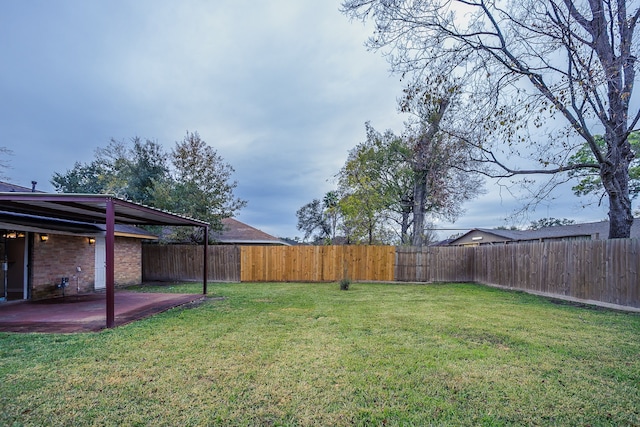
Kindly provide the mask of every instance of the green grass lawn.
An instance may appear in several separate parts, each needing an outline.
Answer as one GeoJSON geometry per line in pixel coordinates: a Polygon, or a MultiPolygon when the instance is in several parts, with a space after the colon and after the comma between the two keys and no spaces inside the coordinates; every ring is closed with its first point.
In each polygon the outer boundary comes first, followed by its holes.
{"type": "MultiPolygon", "coordinates": [[[[424,285],[353,284],[344,292],[335,284],[211,284],[209,296],[224,296],[225,300],[209,300],[194,308],[173,310],[123,327],[92,334],[57,335],[0,333],[0,425],[100,426],[301,425],[490,425],[640,425],[640,316],[554,303],[538,297],[468,284],[424,285]]],[[[174,292],[199,292],[201,285],[193,284],[150,289],[174,292]]]]}

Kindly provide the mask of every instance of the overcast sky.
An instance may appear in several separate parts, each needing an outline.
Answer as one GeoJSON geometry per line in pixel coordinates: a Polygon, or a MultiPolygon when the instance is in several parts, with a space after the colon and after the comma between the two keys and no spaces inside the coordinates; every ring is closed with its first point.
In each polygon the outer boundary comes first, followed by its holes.
{"type": "MultiPolygon", "coordinates": [[[[396,102],[403,87],[380,53],[368,52],[363,45],[371,29],[349,20],[339,12],[340,0],[134,0],[89,1],[85,0],[0,0],[0,145],[12,150],[7,181],[29,187],[34,179],[39,190],[54,191],[49,181],[55,172],[65,173],[76,162],[92,161],[96,147],[105,147],[111,138],[126,139],[136,136],[156,140],[168,150],[189,131],[195,131],[235,168],[236,195],[249,202],[237,218],[278,237],[302,236],[296,229],[296,210],[335,187],[331,179],[345,162],[348,151],[365,138],[365,121],[381,131],[389,128],[400,134],[404,117],[397,113],[396,102]]],[[[466,212],[455,224],[441,223],[437,226],[454,228],[493,227],[506,224],[504,220],[518,206],[513,197],[488,181],[486,194],[465,204],[466,212]]],[[[585,207],[565,187],[523,221],[547,217],[568,218],[583,221],[606,219],[605,208],[585,207]]]]}

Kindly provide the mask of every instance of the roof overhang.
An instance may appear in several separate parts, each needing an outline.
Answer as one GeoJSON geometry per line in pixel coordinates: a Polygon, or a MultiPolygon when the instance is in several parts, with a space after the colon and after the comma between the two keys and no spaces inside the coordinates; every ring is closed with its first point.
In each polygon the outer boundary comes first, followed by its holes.
{"type": "Polygon", "coordinates": [[[115,224],[140,225],[161,225],[206,227],[209,223],[127,201],[114,196],[89,194],[80,194],[22,193],[12,192],[10,193],[0,193],[0,210],[16,214],[33,215],[47,218],[95,224],[105,224],[107,219],[106,208],[109,202],[113,202],[114,212],[114,220],[115,224]]]}

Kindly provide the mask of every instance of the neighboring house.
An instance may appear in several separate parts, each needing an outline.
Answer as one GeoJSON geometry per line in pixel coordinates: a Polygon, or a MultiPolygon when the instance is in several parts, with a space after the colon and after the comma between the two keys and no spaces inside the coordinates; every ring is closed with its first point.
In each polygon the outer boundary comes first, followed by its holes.
{"type": "Polygon", "coordinates": [[[37,183],[36,182],[32,182],[32,187],[30,188],[25,187],[9,183],[0,181],[0,192],[40,192],[35,189],[35,187],[37,183]]]}
{"type": "Polygon", "coordinates": [[[233,218],[226,218],[221,221],[223,228],[221,232],[211,232],[211,236],[215,244],[230,245],[281,245],[290,246],[290,244],[253,227],[239,221],[233,218]]]}
{"type": "MultiPolygon", "coordinates": [[[[21,213],[0,209],[0,262],[2,266],[0,273],[0,300],[36,299],[93,292],[105,288],[106,275],[105,268],[105,225],[54,218],[45,215],[21,213]]],[[[141,283],[142,240],[156,239],[158,237],[132,225],[115,224],[115,256],[114,281],[118,286],[141,283]]],[[[21,194],[31,193],[33,189],[0,182],[0,193],[10,193],[21,194]]],[[[41,196],[47,193],[37,192],[41,196]]]]}
{"type": "MultiPolygon", "coordinates": [[[[594,240],[607,239],[609,231],[609,221],[546,227],[536,230],[473,229],[461,236],[448,243],[451,246],[467,246],[490,245],[537,242],[576,240],[594,240]]],[[[631,238],[640,238],[640,218],[636,218],[631,230],[631,238]]]]}

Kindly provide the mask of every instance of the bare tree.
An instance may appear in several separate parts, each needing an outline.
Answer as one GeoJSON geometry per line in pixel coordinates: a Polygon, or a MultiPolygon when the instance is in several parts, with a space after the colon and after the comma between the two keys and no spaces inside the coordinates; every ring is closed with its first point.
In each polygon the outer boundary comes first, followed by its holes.
{"type": "MultiPolygon", "coordinates": [[[[411,156],[407,159],[412,168],[413,186],[413,227],[412,246],[422,246],[425,241],[425,214],[429,213],[453,220],[460,214],[462,203],[481,193],[482,181],[474,174],[460,172],[470,170],[474,151],[478,150],[469,146],[452,130],[463,126],[464,104],[460,102],[462,96],[460,80],[441,73],[435,73],[429,76],[423,76],[408,85],[400,102],[401,111],[412,114],[415,119],[407,124],[406,137],[410,140],[411,156]]],[[[466,131],[464,135],[474,135],[475,131],[466,131]]],[[[473,169],[480,170],[474,165],[473,169]]]]}
{"type": "Polygon", "coordinates": [[[634,157],[628,139],[640,119],[639,102],[632,103],[637,63],[636,27],[640,14],[638,3],[627,0],[520,0],[516,1],[472,0],[344,0],[343,12],[353,18],[374,20],[376,30],[368,42],[370,48],[384,50],[393,70],[402,74],[430,75],[435,70],[465,76],[469,110],[468,126],[474,123],[485,131],[483,139],[469,139],[483,155],[479,159],[495,167],[484,172],[497,177],[510,177],[529,174],[545,174],[554,175],[585,168],[598,171],[609,202],[610,238],[628,238],[633,220],[629,186],[629,165],[634,157]],[[528,153],[539,164],[531,168],[517,168],[500,157],[521,150],[528,153]],[[595,161],[587,163],[570,163],[570,156],[585,143],[591,148],[595,161]],[[563,117],[565,130],[546,134],[542,132],[553,117],[563,117]],[[596,142],[595,134],[602,134],[606,143],[601,149],[596,142]]]}

